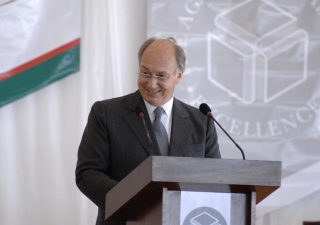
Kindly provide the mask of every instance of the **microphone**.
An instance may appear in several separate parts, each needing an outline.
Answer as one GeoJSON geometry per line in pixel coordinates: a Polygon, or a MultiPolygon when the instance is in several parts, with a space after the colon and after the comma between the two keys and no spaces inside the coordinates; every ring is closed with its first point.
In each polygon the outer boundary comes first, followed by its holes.
{"type": "Polygon", "coordinates": [[[150,135],[145,121],[144,116],[144,110],[142,106],[138,105],[135,109],[135,111],[137,114],[141,119],[143,123],[149,142],[150,146],[150,155],[153,155],[153,143],[150,137],[150,135]]]}
{"type": "Polygon", "coordinates": [[[245,155],[242,149],[231,137],[223,128],[215,119],[213,116],[212,116],[210,107],[205,103],[203,103],[199,106],[199,110],[205,115],[208,116],[212,119],[214,120],[214,121],[224,132],[238,148],[241,152],[243,159],[244,161],[245,159],[245,155]]]}

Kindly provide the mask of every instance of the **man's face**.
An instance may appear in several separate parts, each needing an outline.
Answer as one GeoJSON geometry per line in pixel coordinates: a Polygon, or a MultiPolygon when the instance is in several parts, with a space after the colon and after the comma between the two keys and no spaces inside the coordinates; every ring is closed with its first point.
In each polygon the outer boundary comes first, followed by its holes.
{"type": "Polygon", "coordinates": [[[183,73],[176,70],[178,64],[175,56],[175,52],[173,44],[167,40],[156,40],[146,48],[142,56],[139,71],[153,75],[173,75],[168,79],[163,81],[159,81],[154,78],[145,78],[139,75],[138,78],[138,86],[141,94],[144,100],[150,104],[156,106],[162,106],[170,100],[173,95],[176,85],[181,81],[183,73]]]}

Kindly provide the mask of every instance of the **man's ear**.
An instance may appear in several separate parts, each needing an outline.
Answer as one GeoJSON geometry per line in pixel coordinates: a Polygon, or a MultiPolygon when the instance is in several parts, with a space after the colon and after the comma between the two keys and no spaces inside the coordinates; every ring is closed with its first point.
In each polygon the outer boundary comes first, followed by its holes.
{"type": "Polygon", "coordinates": [[[183,75],[183,71],[180,71],[177,76],[176,83],[177,84],[181,82],[183,75]]]}

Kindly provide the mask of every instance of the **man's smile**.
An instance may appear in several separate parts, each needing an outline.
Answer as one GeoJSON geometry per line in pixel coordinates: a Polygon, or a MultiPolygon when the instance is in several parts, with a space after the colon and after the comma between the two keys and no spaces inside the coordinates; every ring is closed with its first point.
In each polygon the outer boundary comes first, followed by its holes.
{"type": "Polygon", "coordinates": [[[152,94],[156,94],[162,91],[160,90],[159,90],[145,89],[148,90],[146,91],[152,94]]]}

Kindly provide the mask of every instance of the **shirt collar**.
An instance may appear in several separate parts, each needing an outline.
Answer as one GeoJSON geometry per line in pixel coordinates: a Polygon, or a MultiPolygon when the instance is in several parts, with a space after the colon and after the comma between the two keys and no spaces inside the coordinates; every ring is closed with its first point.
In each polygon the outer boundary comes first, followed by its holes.
{"type": "MultiPolygon", "coordinates": [[[[172,110],[173,102],[173,96],[167,103],[161,106],[165,111],[167,116],[170,118],[172,110]]],[[[154,106],[150,104],[144,100],[147,110],[149,115],[153,115],[154,110],[158,107],[156,106],[154,106]]]]}

